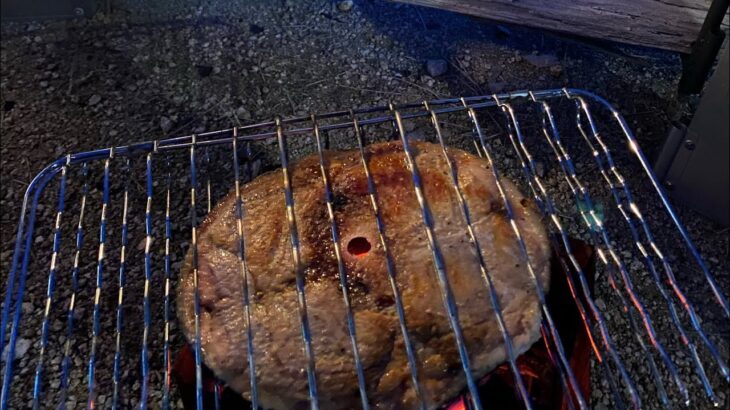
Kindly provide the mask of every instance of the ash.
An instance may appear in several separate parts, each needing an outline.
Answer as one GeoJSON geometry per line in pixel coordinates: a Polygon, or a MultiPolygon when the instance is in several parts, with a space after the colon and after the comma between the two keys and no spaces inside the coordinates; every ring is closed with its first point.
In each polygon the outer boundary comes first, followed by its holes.
{"type": "MultiPolygon", "coordinates": [[[[116,1],[90,19],[37,22],[3,22],[1,43],[0,176],[0,267],[4,275],[10,271],[19,211],[28,182],[49,162],[71,153],[270,120],[277,115],[288,116],[455,96],[482,95],[518,89],[583,88],[603,96],[624,114],[648,157],[656,155],[672,119],[685,117],[693,102],[675,96],[681,63],[676,54],[572,38],[519,27],[502,25],[445,12],[378,1],[332,2],[327,1],[151,2],[116,1]]],[[[114,352],[121,351],[117,404],[125,409],[139,404],[141,395],[144,268],[145,166],[143,157],[111,162],[108,248],[103,276],[95,401],[102,409],[113,406],[114,352]],[[127,265],[121,270],[123,193],[128,193],[127,265]],[[126,281],[119,350],[116,345],[119,277],[126,281]]],[[[85,178],[80,167],[71,167],[65,200],[68,208],[61,221],[61,247],[49,323],[49,340],[45,351],[41,407],[55,408],[61,400],[70,408],[82,407],[88,398],[86,375],[91,341],[103,176],[103,161],[95,161],[85,178]],[[79,251],[79,269],[67,395],[60,384],[79,212],[84,182],[88,187],[84,242],[79,251]]],[[[148,405],[159,409],[163,395],[165,193],[171,191],[170,280],[174,281],[190,242],[189,151],[183,150],[156,159],[153,206],[150,348],[148,405]]],[[[565,136],[583,182],[605,210],[604,215],[616,248],[649,312],[660,339],[687,385],[693,409],[710,407],[687,349],[681,343],[665,302],[646,269],[582,140],[565,136]]],[[[727,320],[715,302],[700,270],[693,262],[638,165],[628,160],[629,154],[615,129],[605,136],[615,145],[621,168],[665,255],[673,262],[678,280],[701,316],[702,326],[728,362],[727,320]]],[[[32,383],[38,361],[59,183],[53,181],[41,196],[22,314],[10,408],[26,408],[32,406],[32,383]]],[[[661,406],[645,355],[601,264],[593,294],[647,409],[661,406]]],[[[730,288],[728,265],[728,231],[679,206],[679,215],[723,290],[730,288]]],[[[229,190],[233,182],[230,149],[200,149],[198,155],[201,186],[212,186],[200,192],[198,220],[229,190]]],[[[540,172],[572,236],[590,240],[560,169],[544,145],[534,144],[540,172]]],[[[519,162],[509,146],[501,119],[485,118],[498,164],[508,178],[521,181],[519,162]]],[[[727,406],[727,385],[681,309],[679,319],[699,347],[698,352],[721,407],[727,406]]],[[[274,145],[261,143],[242,150],[247,178],[276,167],[274,145]]],[[[616,407],[599,365],[593,363],[591,403],[596,410],[616,407]]],[[[680,397],[659,357],[653,355],[671,401],[680,403],[680,397]]],[[[171,299],[171,354],[185,342],[176,329],[174,303],[171,299]]],[[[470,145],[457,137],[467,122],[449,117],[453,145],[470,145]]],[[[315,151],[305,137],[290,147],[293,159],[315,151]]],[[[538,118],[533,115],[522,123],[524,134],[541,138],[538,118]]],[[[427,124],[414,123],[408,129],[411,135],[429,139],[427,124]]],[[[354,146],[346,134],[332,137],[334,147],[354,146]]],[[[173,408],[183,408],[174,385],[171,400],[173,408]]]]}

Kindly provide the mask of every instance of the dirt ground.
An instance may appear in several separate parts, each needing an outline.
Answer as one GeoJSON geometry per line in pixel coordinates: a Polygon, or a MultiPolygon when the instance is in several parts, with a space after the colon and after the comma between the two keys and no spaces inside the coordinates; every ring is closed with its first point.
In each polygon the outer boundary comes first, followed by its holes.
{"type": "MultiPolygon", "coordinates": [[[[693,101],[678,98],[675,91],[681,71],[680,56],[667,52],[605,43],[481,20],[446,12],[376,0],[355,1],[351,10],[343,11],[330,1],[126,1],[112,1],[108,11],[103,8],[91,19],[36,22],[2,22],[0,97],[0,183],[0,263],[2,278],[10,270],[19,211],[27,184],[45,165],[66,154],[230,127],[274,118],[386,104],[412,102],[455,96],[483,95],[521,89],[581,88],[603,96],[624,114],[651,160],[657,153],[673,119],[685,116],[693,101]],[[429,61],[447,61],[445,73],[429,75],[429,61]]],[[[29,300],[22,310],[33,322],[20,337],[33,341],[25,356],[17,359],[19,372],[27,379],[14,403],[20,408],[30,401],[30,375],[35,368],[38,332],[45,304],[47,253],[40,253],[44,272],[31,283],[29,300]]],[[[728,232],[684,208],[680,213],[725,290],[728,283],[728,232]]],[[[715,312],[707,318],[727,362],[727,334],[722,317],[715,312]]],[[[592,398],[595,409],[612,406],[605,382],[596,381],[592,398]]],[[[71,377],[81,390],[71,403],[85,402],[85,376],[79,360],[71,377]]],[[[67,249],[63,267],[70,268],[75,229],[70,217],[64,239],[67,249]]],[[[35,242],[51,248],[51,223],[40,226],[35,242]]],[[[108,307],[116,303],[116,263],[109,274],[108,307]]],[[[712,368],[712,382],[725,406],[728,388],[712,368]]],[[[690,390],[697,403],[707,404],[696,378],[690,390]]],[[[96,168],[91,192],[98,197],[102,186],[100,168],[96,168]]],[[[55,218],[54,201],[40,211],[47,222],[55,218]]],[[[83,267],[88,270],[88,292],[92,292],[94,259],[83,267]]],[[[114,313],[107,312],[104,326],[114,332],[114,313]]],[[[93,307],[89,302],[79,317],[91,321],[93,307]]],[[[140,389],[133,370],[126,379],[135,391],[140,389]]],[[[139,227],[130,243],[136,246],[143,236],[139,227]]],[[[160,381],[161,364],[155,364],[153,381],[160,381]]],[[[690,361],[680,352],[680,360],[691,375],[690,361]]],[[[110,406],[110,393],[106,392],[97,401],[110,406]]],[[[88,243],[96,243],[96,230],[89,228],[88,243]]],[[[47,359],[59,364],[60,348],[47,359]]],[[[138,394],[129,394],[127,405],[135,404],[138,394]]],[[[619,310],[618,302],[605,302],[609,309],[619,310]]],[[[188,231],[185,226],[175,228],[183,237],[188,231]]],[[[619,331],[628,339],[632,333],[626,328],[619,331]]],[[[65,309],[66,301],[58,301],[58,311],[65,309]]],[[[118,228],[111,233],[118,245],[118,228]]],[[[179,261],[187,242],[175,256],[179,261]]],[[[129,358],[130,367],[139,367],[136,361],[129,358]]],[[[48,373],[52,384],[58,373],[48,373]]],[[[136,339],[129,349],[139,349],[136,339]]],[[[596,292],[608,292],[607,284],[596,292]]],[[[71,199],[80,198],[77,188],[71,199]]],[[[659,403],[645,403],[651,409],[659,403]]],[[[157,389],[150,397],[160,397],[157,389]]]]}

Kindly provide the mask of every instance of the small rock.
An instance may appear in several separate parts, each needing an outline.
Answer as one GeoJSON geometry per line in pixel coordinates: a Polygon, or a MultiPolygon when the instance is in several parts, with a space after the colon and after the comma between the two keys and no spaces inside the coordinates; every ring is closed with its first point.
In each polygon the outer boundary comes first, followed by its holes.
{"type": "Polygon", "coordinates": [[[237,108],[235,112],[236,115],[238,119],[246,120],[250,120],[252,118],[250,113],[245,107],[241,106],[242,107],[237,108]]]}
{"type": "Polygon", "coordinates": [[[26,302],[22,303],[22,313],[25,315],[30,315],[33,311],[33,304],[29,302],[26,302]]]}
{"type": "Polygon", "coordinates": [[[90,105],[94,105],[98,104],[101,101],[102,97],[96,93],[89,98],[88,103],[90,105]]]}
{"type": "Polygon", "coordinates": [[[546,173],[546,169],[545,164],[541,161],[535,161],[535,170],[538,177],[541,178],[545,177],[546,173]]]}
{"type": "MultiPolygon", "coordinates": [[[[31,341],[27,339],[21,338],[17,338],[16,342],[14,354],[14,359],[21,359],[25,356],[29,349],[31,345],[31,341]]],[[[4,349],[2,354],[3,360],[7,359],[9,349],[9,345],[6,345],[4,349]]]]}
{"type": "Polygon", "coordinates": [[[47,81],[40,81],[39,85],[41,86],[39,87],[45,88],[49,86],[47,85],[49,85],[47,81]]]}
{"type": "Polygon", "coordinates": [[[338,10],[342,12],[350,12],[354,5],[352,0],[344,0],[338,2],[337,5],[338,10]]]}
{"type": "Polygon", "coordinates": [[[432,77],[437,77],[442,75],[446,73],[448,69],[448,64],[446,60],[440,59],[432,59],[427,61],[426,67],[428,74],[432,77]]]}
{"type": "Polygon", "coordinates": [[[163,132],[165,133],[169,132],[172,127],[172,122],[168,117],[162,116],[160,119],[160,126],[163,132]]]}
{"type": "Polygon", "coordinates": [[[605,303],[601,298],[597,298],[595,301],[595,303],[598,309],[602,311],[604,311],[606,308],[605,303]]]}
{"type": "Polygon", "coordinates": [[[553,66],[559,65],[559,61],[557,57],[553,55],[549,54],[539,54],[537,55],[532,54],[528,55],[524,55],[524,59],[534,66],[540,68],[545,68],[553,66]]]}

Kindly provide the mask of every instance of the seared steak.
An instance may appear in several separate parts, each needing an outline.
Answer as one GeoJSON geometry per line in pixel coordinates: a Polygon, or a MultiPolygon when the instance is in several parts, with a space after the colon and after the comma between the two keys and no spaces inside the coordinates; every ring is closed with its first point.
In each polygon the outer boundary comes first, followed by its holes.
{"type": "MultiPolygon", "coordinates": [[[[306,407],[308,395],[305,360],[297,304],[294,267],[285,206],[282,171],[278,170],[261,176],[242,187],[245,255],[252,282],[252,313],[257,381],[262,407],[281,409],[306,407]]],[[[326,152],[327,168],[334,196],[334,211],[340,235],[359,346],[371,405],[384,409],[413,409],[418,407],[387,274],[385,254],[381,246],[368,195],[368,187],[358,151],[326,152]]],[[[400,142],[388,142],[365,147],[385,227],[385,236],[396,271],[408,328],[417,357],[419,378],[430,409],[454,397],[465,385],[454,337],[448,322],[411,177],[400,142]]],[[[290,167],[306,286],[306,295],[321,409],[359,409],[359,393],[326,205],[318,156],[308,156],[290,167]]],[[[507,359],[503,341],[453,187],[441,147],[432,143],[411,143],[432,217],[437,241],[456,302],[475,377],[480,377],[507,359]]],[[[237,249],[235,192],[231,192],[200,225],[198,237],[202,348],[206,365],[231,387],[249,397],[246,333],[242,304],[242,278],[237,249]]],[[[538,339],[541,316],[534,286],[519,250],[488,162],[457,149],[449,149],[487,266],[493,278],[516,353],[523,353],[538,339]]],[[[544,287],[548,286],[549,253],[546,234],[535,208],[509,181],[503,181],[533,265],[544,287]]],[[[187,339],[194,340],[193,277],[189,254],[181,273],[177,299],[179,319],[187,339]]]]}

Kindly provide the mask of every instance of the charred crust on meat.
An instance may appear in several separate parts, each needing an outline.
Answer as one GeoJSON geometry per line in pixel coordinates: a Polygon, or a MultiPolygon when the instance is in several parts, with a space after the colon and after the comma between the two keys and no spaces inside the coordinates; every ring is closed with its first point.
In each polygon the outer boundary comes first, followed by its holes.
{"type": "Polygon", "coordinates": [[[333,194],[332,203],[334,211],[341,211],[350,201],[350,199],[345,194],[340,192],[337,192],[333,194]]]}

